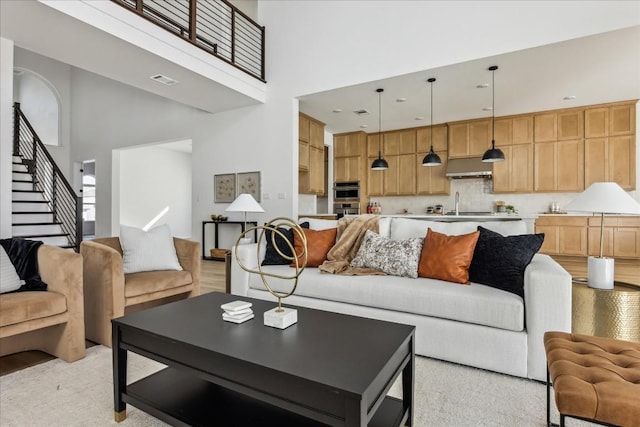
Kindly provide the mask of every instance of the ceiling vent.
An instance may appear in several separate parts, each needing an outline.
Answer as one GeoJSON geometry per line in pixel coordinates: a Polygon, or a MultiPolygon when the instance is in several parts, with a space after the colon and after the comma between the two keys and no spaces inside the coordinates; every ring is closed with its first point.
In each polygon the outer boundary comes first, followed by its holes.
{"type": "Polygon", "coordinates": [[[149,77],[153,80],[168,86],[170,86],[178,83],[179,82],[167,76],[162,75],[160,74],[159,74],[149,77]]]}
{"type": "Polygon", "coordinates": [[[365,109],[358,109],[353,111],[355,114],[359,116],[368,115],[371,113],[365,109]]]}

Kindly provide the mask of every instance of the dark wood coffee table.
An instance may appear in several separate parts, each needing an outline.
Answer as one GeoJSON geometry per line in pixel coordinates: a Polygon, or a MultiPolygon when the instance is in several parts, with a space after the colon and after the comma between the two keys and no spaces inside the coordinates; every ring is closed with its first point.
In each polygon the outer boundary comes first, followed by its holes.
{"type": "Polygon", "coordinates": [[[263,314],[277,303],[219,293],[211,293],[113,319],[113,361],[115,418],[119,421],[126,419],[126,404],[130,404],[172,425],[231,426],[261,425],[298,426],[332,425],[337,426],[387,426],[411,425],[413,420],[414,362],[414,326],[393,323],[298,307],[298,323],[284,330],[263,326],[263,314]],[[128,350],[168,365],[165,369],[131,384],[126,384],[128,350]],[[222,321],[220,305],[235,300],[252,301],[255,318],[241,325],[222,321]],[[387,392],[402,372],[403,400],[387,396],[387,392]]]}

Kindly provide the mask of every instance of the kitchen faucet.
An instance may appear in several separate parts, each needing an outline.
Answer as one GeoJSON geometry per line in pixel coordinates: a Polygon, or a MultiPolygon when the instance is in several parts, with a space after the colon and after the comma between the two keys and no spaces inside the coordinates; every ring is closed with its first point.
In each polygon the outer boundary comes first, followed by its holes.
{"type": "Polygon", "coordinates": [[[459,207],[460,195],[458,191],[456,191],[455,196],[455,215],[458,216],[459,214],[459,207]]]}

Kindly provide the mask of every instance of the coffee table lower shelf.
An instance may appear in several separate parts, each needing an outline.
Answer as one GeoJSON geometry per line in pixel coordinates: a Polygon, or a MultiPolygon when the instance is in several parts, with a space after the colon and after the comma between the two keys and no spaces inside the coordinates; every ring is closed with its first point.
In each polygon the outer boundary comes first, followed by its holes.
{"type": "MultiPolygon", "coordinates": [[[[241,394],[174,368],[168,367],[127,386],[122,400],[172,425],[198,426],[221,425],[264,425],[266,420],[281,427],[292,426],[319,426],[326,425],[241,394]]],[[[368,425],[372,427],[400,426],[407,419],[407,410],[403,406],[402,400],[387,396],[368,425]]]]}

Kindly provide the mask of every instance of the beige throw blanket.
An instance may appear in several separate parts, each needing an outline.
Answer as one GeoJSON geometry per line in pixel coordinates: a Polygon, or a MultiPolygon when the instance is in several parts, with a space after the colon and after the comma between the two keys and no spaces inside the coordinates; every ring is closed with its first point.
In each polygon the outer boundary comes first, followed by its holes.
{"type": "Polygon", "coordinates": [[[379,217],[375,215],[359,215],[357,216],[347,216],[340,219],[337,226],[337,243],[328,251],[327,258],[318,268],[322,272],[334,274],[353,275],[384,275],[384,273],[376,269],[368,268],[354,268],[350,267],[350,263],[356,255],[367,230],[379,232],[378,222],[379,217]]]}

